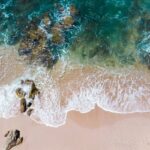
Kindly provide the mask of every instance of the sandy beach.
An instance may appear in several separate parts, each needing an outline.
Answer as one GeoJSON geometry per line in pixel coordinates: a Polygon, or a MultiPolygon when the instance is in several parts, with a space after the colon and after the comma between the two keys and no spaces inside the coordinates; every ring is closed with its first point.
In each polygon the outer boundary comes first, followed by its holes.
{"type": "Polygon", "coordinates": [[[150,46],[150,0],[135,0],[131,1],[121,0],[89,0],[85,1],[75,0],[71,1],[59,0],[52,1],[46,0],[22,0],[18,1],[8,0],[0,0],[0,16],[1,20],[0,25],[0,116],[0,150],[150,150],[150,46]]]}
{"type": "Polygon", "coordinates": [[[15,150],[73,150],[150,150],[150,133],[149,135],[150,127],[150,113],[140,113],[124,115],[106,112],[98,108],[97,108],[92,111],[86,114],[81,114],[78,112],[70,112],[68,116],[67,122],[64,126],[57,128],[47,127],[43,125],[37,124],[25,116],[21,116],[16,118],[13,118],[8,120],[0,119],[0,148],[1,150],[5,140],[4,135],[8,129],[19,129],[21,132],[21,134],[24,138],[24,143],[12,149],[15,150]]]}

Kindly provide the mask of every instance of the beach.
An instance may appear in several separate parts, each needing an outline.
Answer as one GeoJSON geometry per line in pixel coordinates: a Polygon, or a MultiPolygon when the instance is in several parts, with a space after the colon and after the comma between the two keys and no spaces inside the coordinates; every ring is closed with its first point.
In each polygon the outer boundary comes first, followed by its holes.
{"type": "Polygon", "coordinates": [[[1,20],[0,27],[0,124],[0,150],[9,150],[13,147],[14,150],[150,150],[150,144],[150,73],[150,2],[147,0],[140,1],[136,0],[131,1],[121,0],[91,0],[83,1],[75,0],[71,1],[59,0],[49,2],[49,0],[34,0],[30,1],[26,0],[17,1],[9,0],[0,2],[0,16],[1,20]]]}
{"type": "Polygon", "coordinates": [[[150,146],[150,137],[149,133],[150,129],[150,113],[139,113],[122,115],[120,114],[115,114],[108,112],[106,112],[98,108],[97,108],[86,114],[82,114],[78,112],[69,112],[66,124],[58,128],[47,127],[43,125],[37,124],[25,116],[21,116],[7,120],[3,119],[0,119],[0,130],[1,128],[0,137],[0,150],[4,142],[4,135],[8,129],[18,129],[21,131],[21,135],[25,138],[21,145],[15,147],[14,150],[52,150],[50,149],[57,150],[139,150],[143,149],[145,150],[149,150],[150,146]]]}

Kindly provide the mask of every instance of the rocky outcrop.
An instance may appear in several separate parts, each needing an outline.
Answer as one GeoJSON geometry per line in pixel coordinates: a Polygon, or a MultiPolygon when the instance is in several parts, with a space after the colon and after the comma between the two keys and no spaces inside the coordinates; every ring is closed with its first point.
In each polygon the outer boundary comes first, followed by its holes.
{"type": "Polygon", "coordinates": [[[9,150],[18,145],[22,143],[23,141],[23,137],[20,137],[20,131],[18,130],[10,130],[4,135],[7,139],[6,140],[5,146],[5,150],[9,150]]]}
{"type": "Polygon", "coordinates": [[[34,81],[29,79],[25,79],[27,80],[21,80],[21,86],[23,87],[16,89],[16,94],[17,96],[20,100],[20,111],[21,113],[25,113],[25,111],[28,116],[30,116],[33,111],[33,107],[32,107],[34,103],[34,99],[36,95],[40,94],[39,90],[36,86],[34,81]],[[26,89],[24,92],[24,85],[26,89]]]}
{"type": "Polygon", "coordinates": [[[64,46],[68,45],[68,40],[70,39],[67,34],[68,34],[68,29],[70,29],[75,23],[77,19],[76,16],[79,13],[74,5],[70,5],[69,11],[71,12],[66,15],[65,10],[66,12],[65,8],[58,3],[56,3],[56,12],[60,13],[60,18],[56,20],[56,18],[51,15],[49,14],[51,13],[46,13],[42,16],[41,16],[37,19],[32,19],[34,20],[30,22],[26,28],[24,35],[19,47],[18,52],[20,56],[24,56],[23,58],[29,63],[40,64],[48,68],[52,68],[55,63],[57,62],[59,55],[62,51],[57,49],[61,49],[63,44],[64,46]],[[57,51],[59,52],[57,54],[56,50],[57,51]]]}
{"type": "Polygon", "coordinates": [[[56,25],[51,29],[52,37],[52,43],[55,44],[59,44],[63,42],[63,37],[61,31],[61,26],[60,25],[56,25]]]}

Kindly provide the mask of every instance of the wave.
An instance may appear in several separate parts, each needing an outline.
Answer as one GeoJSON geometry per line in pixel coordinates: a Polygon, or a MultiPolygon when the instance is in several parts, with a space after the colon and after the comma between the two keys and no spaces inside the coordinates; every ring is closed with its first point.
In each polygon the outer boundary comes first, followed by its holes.
{"type": "MultiPolygon", "coordinates": [[[[63,13],[58,13],[56,8],[54,6],[54,2],[44,1],[42,4],[40,0],[34,0],[23,5],[21,1],[16,3],[15,1],[10,0],[6,3],[1,2],[0,9],[1,10],[0,17],[2,21],[0,25],[0,29],[4,32],[0,33],[1,38],[0,43],[13,44],[23,36],[22,33],[31,20],[38,17],[37,25],[45,34],[47,38],[46,44],[50,44],[51,35],[49,31],[45,26],[40,18],[43,14],[48,13],[48,15],[53,17],[54,23],[58,23],[65,16],[69,15],[69,5],[73,3],[79,11],[79,15],[77,18],[77,24],[68,30],[63,31],[62,33],[66,39],[66,41],[59,45],[51,45],[50,50],[60,56],[60,52],[62,54],[58,62],[54,65],[52,70],[48,70],[45,68],[32,64],[25,67],[24,71],[8,82],[0,85],[0,118],[8,118],[16,116],[20,114],[19,109],[19,102],[14,91],[21,86],[20,80],[31,79],[35,81],[36,85],[40,91],[40,95],[35,97],[34,102],[34,111],[31,116],[31,119],[49,126],[57,127],[65,124],[68,112],[74,110],[84,113],[89,112],[97,106],[107,111],[124,114],[124,113],[145,112],[150,112],[150,80],[149,71],[145,66],[138,63],[140,55],[142,62],[149,66],[149,42],[150,38],[149,27],[149,11],[148,6],[150,6],[149,2],[145,0],[141,2],[120,0],[103,0],[83,1],[73,0],[67,3],[63,0],[60,0],[58,3],[63,6],[63,13]],[[84,65],[79,63],[73,63],[72,53],[86,62],[84,65]],[[87,64],[89,60],[92,63],[106,63],[106,61],[111,64],[104,67],[96,66],[87,64]],[[69,57],[69,51],[71,54],[71,58],[67,58],[69,57]],[[118,63],[121,67],[117,67],[118,63]]],[[[12,55],[6,55],[9,48],[6,48],[4,53],[0,57],[0,66],[1,70],[0,75],[0,81],[5,80],[16,72],[18,68],[12,68],[19,62],[18,59],[12,59],[12,55]],[[8,62],[3,64],[3,61],[8,62]]]]}
{"type": "Polygon", "coordinates": [[[20,114],[19,109],[19,101],[16,96],[15,91],[20,85],[21,87],[20,80],[30,79],[34,80],[41,93],[40,96],[36,96],[34,100],[34,111],[30,118],[37,122],[44,124],[48,126],[57,127],[65,124],[67,117],[68,112],[74,110],[78,111],[82,113],[87,113],[93,109],[97,106],[107,111],[115,113],[123,113],[146,112],[150,112],[150,82],[149,71],[143,69],[141,68],[136,70],[133,66],[131,67],[121,69],[109,68],[110,69],[102,68],[98,68],[93,66],[89,66],[71,65],[70,60],[62,59],[55,67],[52,71],[48,71],[42,67],[33,66],[24,72],[23,75],[18,78],[9,85],[4,85],[0,87],[0,93],[1,97],[0,102],[0,118],[8,118],[16,116],[20,114]]]}

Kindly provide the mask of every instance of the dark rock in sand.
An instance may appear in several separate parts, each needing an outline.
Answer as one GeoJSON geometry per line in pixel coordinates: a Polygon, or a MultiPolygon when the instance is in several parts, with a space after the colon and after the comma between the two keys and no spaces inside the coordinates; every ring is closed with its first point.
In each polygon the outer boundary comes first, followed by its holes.
{"type": "Polygon", "coordinates": [[[18,145],[22,143],[23,141],[23,137],[20,137],[20,131],[18,130],[10,130],[4,135],[7,139],[6,140],[5,150],[9,150],[18,145]]]}
{"type": "Polygon", "coordinates": [[[44,25],[45,23],[46,28],[47,27],[50,25],[51,25],[52,22],[49,15],[47,14],[45,14],[43,20],[42,18],[44,25]]]}
{"type": "MultiPolygon", "coordinates": [[[[33,24],[28,27],[25,35],[22,41],[21,42],[20,46],[18,50],[19,55],[26,56],[26,60],[30,63],[37,63],[41,65],[41,64],[45,66],[46,67],[53,66],[52,62],[53,64],[52,54],[50,50],[50,49],[47,48],[47,39],[46,35],[37,25],[33,24]]],[[[53,38],[55,43],[58,43],[61,39],[59,34],[55,34],[53,38]]],[[[46,25],[50,24],[50,18],[46,15],[43,19],[44,24],[46,25]]]]}
{"type": "Polygon", "coordinates": [[[18,88],[17,90],[16,88],[16,95],[20,98],[24,98],[26,94],[23,90],[22,88],[18,88]]]}
{"type": "Polygon", "coordinates": [[[23,97],[20,101],[20,112],[23,113],[27,110],[27,108],[26,99],[24,98],[23,97]]]}
{"type": "Polygon", "coordinates": [[[27,112],[27,115],[30,116],[31,116],[31,115],[33,111],[33,109],[29,109],[27,112]]]}

